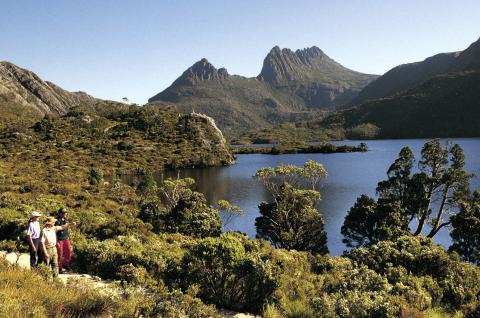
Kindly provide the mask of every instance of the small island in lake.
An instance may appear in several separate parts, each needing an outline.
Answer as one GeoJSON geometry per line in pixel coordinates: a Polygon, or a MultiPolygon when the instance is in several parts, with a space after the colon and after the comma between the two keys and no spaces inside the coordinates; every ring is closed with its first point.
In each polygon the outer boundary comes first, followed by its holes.
{"type": "Polygon", "coordinates": [[[362,142],[358,146],[342,145],[335,145],[331,143],[310,144],[306,143],[296,144],[284,144],[268,146],[252,146],[248,145],[244,146],[237,146],[231,147],[232,153],[237,154],[272,154],[270,155],[284,154],[317,153],[326,153],[324,154],[334,153],[364,152],[368,151],[368,147],[366,143],[362,142]]]}

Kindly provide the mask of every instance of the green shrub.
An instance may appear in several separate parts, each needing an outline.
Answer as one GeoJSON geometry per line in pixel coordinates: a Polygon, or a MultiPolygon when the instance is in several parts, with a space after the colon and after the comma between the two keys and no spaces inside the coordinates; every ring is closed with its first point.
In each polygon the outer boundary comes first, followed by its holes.
{"type": "Polygon", "coordinates": [[[165,220],[166,230],[170,232],[183,234],[197,237],[218,236],[221,232],[221,220],[218,210],[208,205],[206,199],[203,194],[197,192],[189,191],[181,197],[171,211],[165,215],[165,220]]]}
{"type": "Polygon", "coordinates": [[[461,261],[453,255],[447,253],[442,247],[435,245],[430,238],[405,236],[394,242],[386,241],[375,244],[368,248],[361,248],[353,250],[347,255],[359,265],[365,265],[377,272],[391,277],[392,267],[397,268],[402,267],[411,275],[422,278],[424,282],[419,282],[424,290],[428,290],[433,303],[439,302],[438,298],[442,297],[440,302],[458,309],[477,300],[480,293],[480,270],[476,267],[461,261]],[[433,281],[429,281],[428,277],[431,277],[433,281]]]}
{"type": "Polygon", "coordinates": [[[109,239],[102,241],[91,239],[76,245],[76,255],[75,266],[82,272],[93,273],[105,278],[115,278],[118,271],[122,269],[124,273],[128,269],[122,266],[133,264],[139,268],[143,267],[154,277],[160,277],[166,271],[167,265],[167,261],[165,257],[153,248],[145,248],[143,243],[133,237],[120,237],[116,239],[109,239]]]}
{"type": "Polygon", "coordinates": [[[191,247],[184,256],[182,263],[183,270],[181,284],[185,290],[197,284],[200,298],[206,302],[215,304],[221,307],[240,311],[259,312],[268,301],[278,285],[280,267],[268,259],[258,248],[248,242],[247,237],[229,233],[216,238],[207,238],[200,241],[191,247]]]}

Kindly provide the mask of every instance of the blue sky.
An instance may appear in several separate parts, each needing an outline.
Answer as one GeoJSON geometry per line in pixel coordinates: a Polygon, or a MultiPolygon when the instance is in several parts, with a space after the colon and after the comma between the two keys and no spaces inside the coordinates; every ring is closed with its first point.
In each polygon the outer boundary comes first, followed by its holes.
{"type": "Polygon", "coordinates": [[[331,57],[345,66],[361,72],[380,74],[399,64],[421,60],[436,53],[462,50],[480,37],[480,1],[410,0],[396,1],[374,0],[330,1],[298,0],[294,1],[272,0],[206,0],[200,1],[162,0],[82,0],[2,0],[0,8],[0,60],[7,60],[37,73],[44,79],[49,80],[71,91],[81,90],[100,98],[119,100],[125,96],[136,103],[145,103],[147,99],[170,85],[188,66],[205,56],[215,67],[226,67],[230,73],[255,77],[260,71],[265,56],[274,45],[296,49],[316,45],[331,57]]]}

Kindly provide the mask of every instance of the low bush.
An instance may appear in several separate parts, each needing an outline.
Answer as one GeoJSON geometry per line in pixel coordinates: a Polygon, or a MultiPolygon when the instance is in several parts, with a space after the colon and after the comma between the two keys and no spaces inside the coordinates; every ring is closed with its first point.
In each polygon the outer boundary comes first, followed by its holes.
{"type": "Polygon", "coordinates": [[[258,245],[252,244],[245,236],[229,233],[216,238],[207,238],[200,241],[188,249],[182,261],[181,284],[185,290],[195,287],[200,298],[208,303],[212,303],[224,308],[258,313],[271,298],[272,294],[279,285],[280,266],[269,259],[268,254],[263,254],[258,245]]]}
{"type": "Polygon", "coordinates": [[[387,275],[392,282],[414,285],[420,285],[430,296],[433,303],[442,303],[456,309],[477,302],[480,295],[480,270],[476,267],[461,261],[453,254],[448,254],[442,247],[435,245],[431,239],[422,237],[403,236],[394,242],[390,241],[381,242],[366,248],[353,249],[347,256],[353,260],[359,265],[364,265],[379,273],[387,275]],[[396,275],[392,275],[394,268],[398,269],[396,275]]]}

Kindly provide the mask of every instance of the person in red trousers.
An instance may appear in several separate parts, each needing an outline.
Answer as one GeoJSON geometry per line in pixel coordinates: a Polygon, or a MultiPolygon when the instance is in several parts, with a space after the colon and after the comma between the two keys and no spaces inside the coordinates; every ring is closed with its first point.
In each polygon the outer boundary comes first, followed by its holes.
{"type": "MultiPolygon", "coordinates": [[[[70,270],[71,260],[72,251],[69,238],[69,230],[68,226],[62,230],[57,232],[57,242],[58,264],[58,268],[60,273],[70,270]]],[[[68,211],[64,208],[59,211],[57,222],[55,222],[55,226],[63,226],[66,224],[70,224],[66,216],[68,211]]],[[[74,222],[70,223],[74,226],[77,224],[74,222]]]]}

